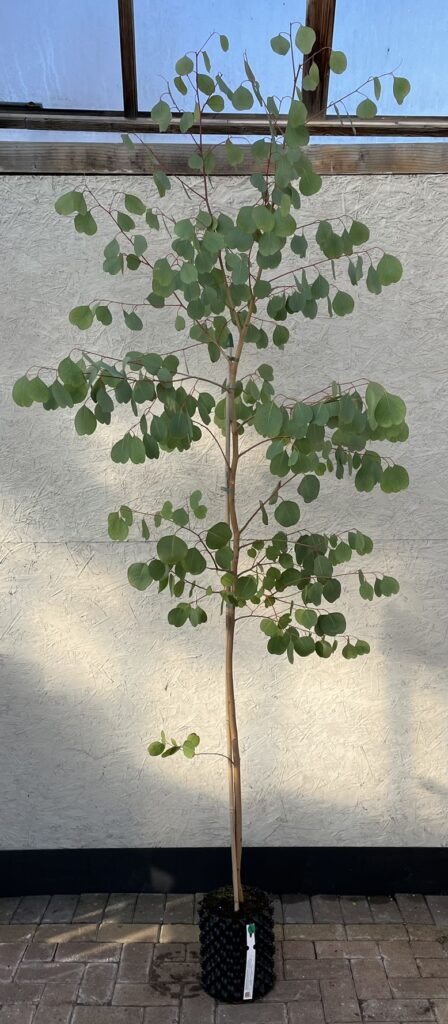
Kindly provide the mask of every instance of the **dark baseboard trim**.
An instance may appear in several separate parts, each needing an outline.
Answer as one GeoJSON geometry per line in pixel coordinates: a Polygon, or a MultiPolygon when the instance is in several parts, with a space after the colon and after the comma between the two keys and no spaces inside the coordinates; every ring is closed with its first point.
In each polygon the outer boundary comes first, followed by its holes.
{"type": "MultiPolygon", "coordinates": [[[[230,857],[227,848],[196,848],[58,849],[0,851],[0,896],[92,892],[202,892],[230,882],[230,857]]],[[[275,892],[367,894],[374,895],[398,892],[420,892],[435,894],[448,892],[448,848],[420,847],[407,848],[345,847],[278,847],[252,848],[244,850],[243,870],[245,882],[275,892]]]]}

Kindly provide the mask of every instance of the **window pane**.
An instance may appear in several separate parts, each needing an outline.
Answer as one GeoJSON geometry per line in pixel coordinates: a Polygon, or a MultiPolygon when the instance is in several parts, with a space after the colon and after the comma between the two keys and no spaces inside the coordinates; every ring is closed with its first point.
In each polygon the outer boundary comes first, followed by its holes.
{"type": "MultiPolygon", "coordinates": [[[[435,0],[429,5],[413,0],[375,0],[346,0],[336,6],[335,28],[333,42],[334,49],[341,49],[348,57],[348,70],[342,75],[331,74],[329,100],[333,102],[350,91],[357,89],[372,75],[380,75],[395,70],[395,75],[409,78],[412,90],[401,106],[397,105],[393,97],[391,76],[382,80],[382,95],[378,103],[379,114],[387,114],[442,116],[447,114],[448,106],[446,91],[446,45],[448,34],[448,5],[446,0],[435,0]]],[[[350,113],[354,112],[363,95],[356,94],[344,100],[350,113]]],[[[373,99],[373,91],[371,83],[361,91],[373,99]]]]}
{"type": "MultiPolygon", "coordinates": [[[[173,79],[175,62],[187,51],[200,49],[212,31],[228,35],[231,49],[226,53],[222,52],[218,40],[215,36],[206,47],[212,61],[212,73],[221,72],[231,88],[236,88],[247,77],[243,67],[243,54],[247,50],[247,58],[261,87],[261,94],[291,95],[292,69],[290,55],[280,56],[270,48],[270,38],[280,32],[289,31],[290,22],[303,23],[305,19],[305,0],[230,0],[224,5],[221,0],[192,0],[187,4],[182,0],[135,0],[135,19],[139,104],[141,110],[149,110],[166,89],[165,79],[173,79]]],[[[188,109],[188,97],[177,95],[181,109],[188,109]]],[[[228,100],[224,97],[226,109],[233,110],[228,100]]],[[[258,112],[260,108],[255,103],[252,112],[258,112]]]]}
{"type": "Polygon", "coordinates": [[[90,109],[123,109],[118,14],[117,0],[16,0],[2,5],[0,44],[0,102],[39,103],[46,107],[90,109]]]}

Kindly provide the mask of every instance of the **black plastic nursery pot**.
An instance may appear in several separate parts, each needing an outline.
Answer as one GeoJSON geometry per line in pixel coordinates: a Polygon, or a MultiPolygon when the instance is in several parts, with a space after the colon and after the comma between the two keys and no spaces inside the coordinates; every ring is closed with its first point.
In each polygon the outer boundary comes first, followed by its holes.
{"type": "Polygon", "coordinates": [[[273,987],[275,980],[274,960],[275,948],[273,909],[269,895],[263,891],[251,888],[244,888],[244,900],[238,912],[234,911],[233,893],[231,887],[207,893],[204,897],[199,910],[200,956],[203,989],[211,996],[222,1002],[237,1003],[254,1001],[266,995],[273,987]]]}

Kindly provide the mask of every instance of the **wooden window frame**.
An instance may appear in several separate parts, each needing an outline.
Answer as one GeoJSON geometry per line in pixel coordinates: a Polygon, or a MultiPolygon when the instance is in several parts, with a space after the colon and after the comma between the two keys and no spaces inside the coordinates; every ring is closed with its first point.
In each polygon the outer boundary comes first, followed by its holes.
{"type": "MultiPolygon", "coordinates": [[[[123,94],[123,107],[121,111],[66,110],[45,108],[31,104],[0,104],[0,129],[133,134],[138,136],[159,135],[159,130],[147,114],[139,111],[138,100],[133,0],[118,0],[123,94]]],[[[326,114],[330,72],[329,59],[332,43],[336,6],[336,0],[307,0],[306,23],[316,31],[316,43],[304,63],[304,75],[314,58],[320,69],[319,87],[313,92],[303,91],[310,115],[307,123],[311,136],[353,136],[391,138],[448,138],[448,117],[403,117],[381,116],[371,120],[326,114]]],[[[72,170],[77,173],[152,173],[145,146],[123,153],[124,146],[97,143],[58,143],[0,142],[0,173],[68,173],[72,170]]],[[[363,144],[310,146],[310,152],[316,167],[323,173],[447,173],[447,145],[434,143],[373,145],[363,144]]],[[[269,132],[269,123],[263,115],[216,114],[210,113],[203,116],[203,134],[264,135],[269,132]]],[[[172,173],[192,173],[186,164],[192,148],[187,144],[164,144],[157,141],[150,146],[155,159],[162,158],[172,173]]],[[[232,171],[234,175],[251,173],[250,149],[246,147],[244,162],[232,171]]],[[[179,133],[179,115],[173,114],[168,133],[179,133]]],[[[218,160],[218,175],[229,172],[218,160]]],[[[286,118],[279,118],[279,128],[285,127],[286,118]]]]}

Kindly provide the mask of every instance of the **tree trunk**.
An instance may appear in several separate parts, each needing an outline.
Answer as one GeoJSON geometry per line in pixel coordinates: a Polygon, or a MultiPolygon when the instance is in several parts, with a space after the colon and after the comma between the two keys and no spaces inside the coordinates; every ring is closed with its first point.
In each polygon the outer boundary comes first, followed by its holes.
{"type": "MultiPolygon", "coordinates": [[[[238,911],[243,895],[241,880],[242,834],[242,811],[240,759],[235,700],[233,667],[234,655],[235,605],[226,605],[226,644],[225,667],[226,715],[230,823],[232,866],[232,879],[235,911],[238,911]]],[[[238,462],[238,437],[234,406],[234,389],[237,367],[237,360],[231,360],[226,405],[226,518],[232,530],[233,551],[232,572],[236,575],[238,571],[240,541],[235,502],[235,481],[238,462]]]]}

